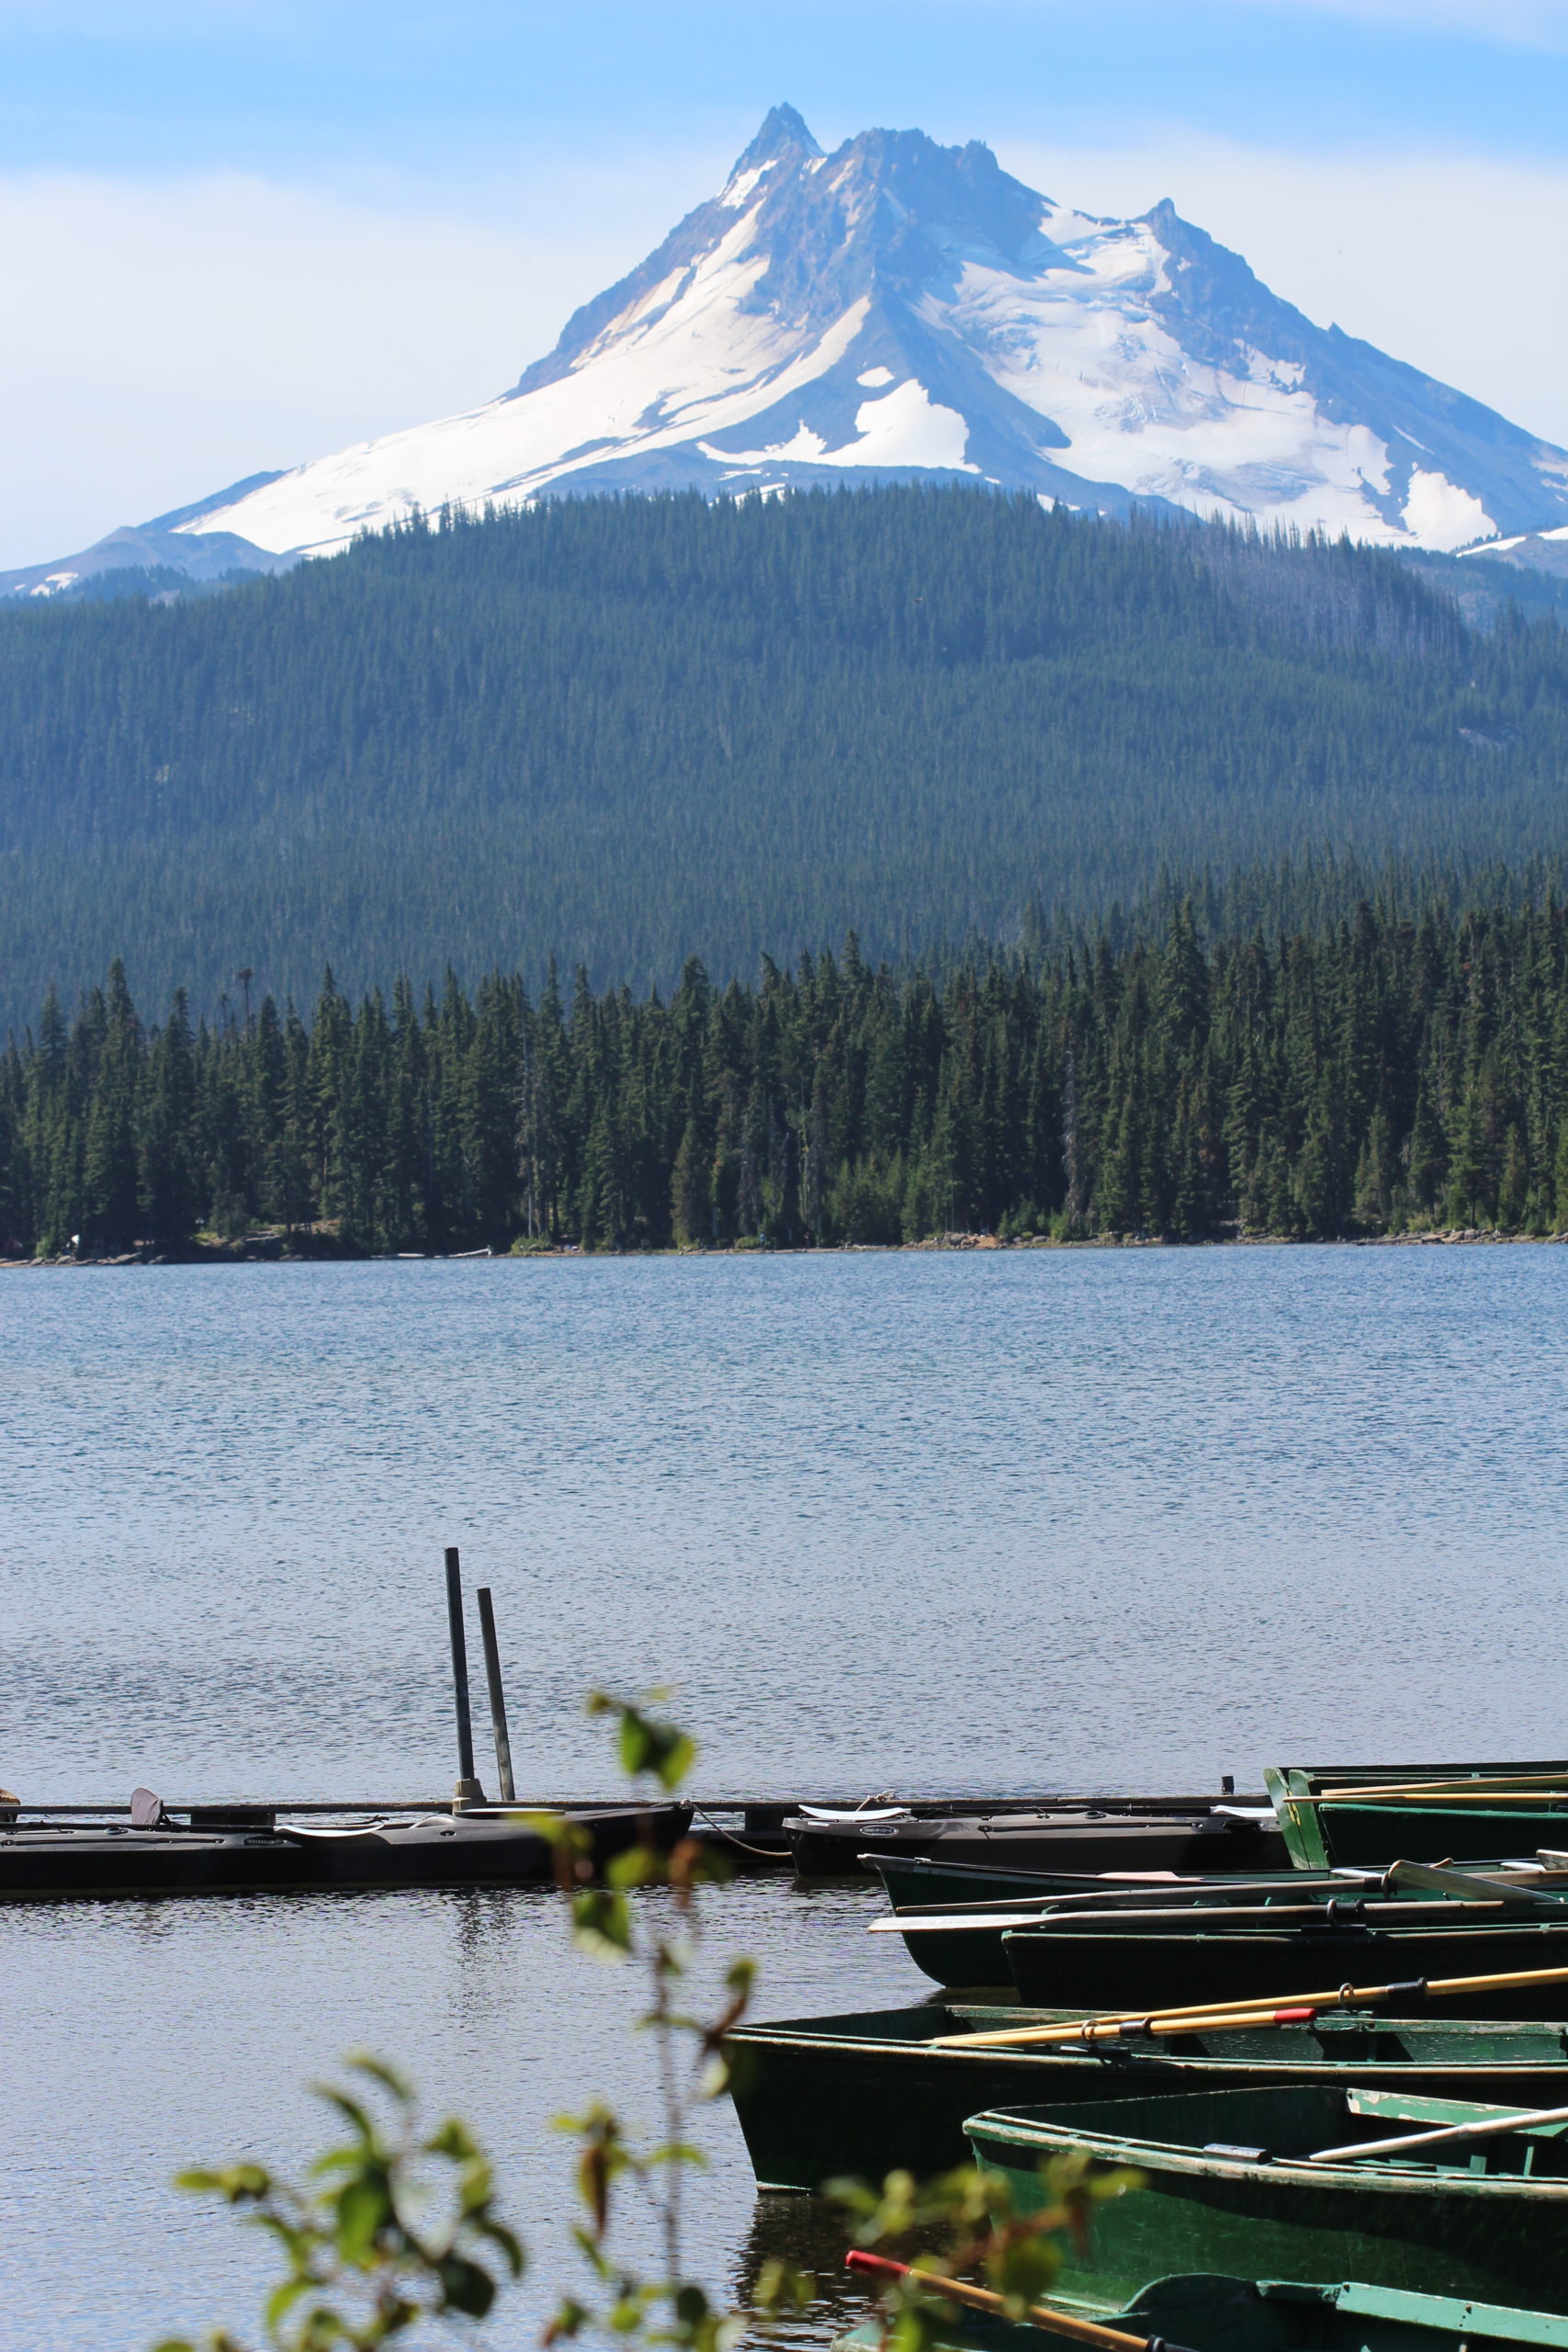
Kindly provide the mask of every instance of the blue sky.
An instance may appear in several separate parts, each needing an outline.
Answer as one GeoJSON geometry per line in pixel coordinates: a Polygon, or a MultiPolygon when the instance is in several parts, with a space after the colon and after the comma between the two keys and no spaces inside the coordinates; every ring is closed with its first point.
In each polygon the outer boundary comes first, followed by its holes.
{"type": "Polygon", "coordinates": [[[1284,295],[1480,395],[1531,428],[1568,442],[1568,0],[1510,6],[1122,0],[1095,8],[1044,0],[790,0],[788,6],[471,0],[253,0],[0,3],[0,564],[51,555],[262,467],[283,464],[488,396],[549,345],[568,311],[630,265],[717,182],[770,104],[787,97],[829,146],[868,123],[917,124],[946,141],[983,137],[1021,177],[1092,209],[1135,212],[1161,197],[1235,246],[1284,295]]]}

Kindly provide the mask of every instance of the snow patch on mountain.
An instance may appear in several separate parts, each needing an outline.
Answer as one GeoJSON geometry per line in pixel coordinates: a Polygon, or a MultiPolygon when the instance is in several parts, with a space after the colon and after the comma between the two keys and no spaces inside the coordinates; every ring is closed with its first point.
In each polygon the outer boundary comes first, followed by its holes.
{"type": "MultiPolygon", "coordinates": [[[[911,379],[883,399],[863,402],[854,413],[855,439],[830,449],[820,435],[803,423],[790,441],[754,450],[723,450],[705,442],[698,445],[705,455],[731,468],[782,464],[979,471],[966,458],[968,430],[964,418],[955,410],[933,402],[924,387],[911,379]]],[[[869,373],[885,379],[891,371],[876,370],[869,373]]]]}
{"type": "Polygon", "coordinates": [[[1413,469],[1403,513],[1409,534],[1420,545],[1450,553],[1495,533],[1496,526],[1479,499],[1450,481],[1442,472],[1413,469]]]}

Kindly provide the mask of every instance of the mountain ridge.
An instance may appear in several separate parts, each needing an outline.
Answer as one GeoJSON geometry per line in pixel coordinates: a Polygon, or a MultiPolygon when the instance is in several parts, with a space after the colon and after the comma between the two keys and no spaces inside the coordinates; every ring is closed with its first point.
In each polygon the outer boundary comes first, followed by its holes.
{"type": "MultiPolygon", "coordinates": [[[[1109,515],[1177,511],[1442,551],[1506,540],[1522,563],[1568,523],[1568,456],[1458,390],[1335,327],[1320,328],[1166,199],[1127,220],[1080,212],[1016,180],[980,141],[942,148],[919,130],[864,130],[826,154],[795,108],[774,107],[714,196],[692,209],[635,269],[575,311],[554,347],[481,406],[236,484],[142,526],[193,544],[188,563],[207,562],[197,543],[220,534],[259,567],[338,548],[416,509],[515,503],[576,492],[697,488],[707,497],[765,494],[825,480],[970,481],[1109,515]]],[[[79,558],[0,576],[0,590],[47,593],[79,558]]]]}

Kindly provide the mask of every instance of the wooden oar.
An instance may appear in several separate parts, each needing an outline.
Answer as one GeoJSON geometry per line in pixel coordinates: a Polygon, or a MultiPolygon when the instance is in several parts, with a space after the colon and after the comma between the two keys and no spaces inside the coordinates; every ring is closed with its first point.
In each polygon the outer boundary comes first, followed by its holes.
{"type": "Polygon", "coordinates": [[[1135,2039],[1208,2030],[1239,2030],[1242,2026],[1308,2022],[1320,2011],[1369,2007],[1396,1996],[1440,1997],[1551,1984],[1568,1984],[1568,1967],[1438,1980],[1417,1979],[1374,1986],[1342,1985],[1338,1990],[1243,2002],[1213,2003],[1147,2013],[1090,2017],[1072,2024],[976,2032],[934,2038],[926,2048],[1019,2048],[1135,2039]]]}
{"type": "Polygon", "coordinates": [[[1428,1888],[1438,1893],[1518,1904],[1562,1905],[1565,1892],[1562,1888],[1543,1883],[1547,1872],[1489,1874],[1482,1871],[1399,1860],[1391,1865],[1385,1879],[1394,1884],[1428,1888]]]}
{"type": "MultiPolygon", "coordinates": [[[[1140,1902],[1158,1916],[1183,1916],[1207,1896],[1237,1896],[1235,1905],[1220,1901],[1201,1907],[1220,1909],[1240,1908],[1244,1897],[1258,1894],[1256,1887],[1221,1880],[1171,1887],[1169,1902],[1152,1902],[1148,1888],[1114,1889],[1072,1895],[1009,1898],[995,1902],[899,1908],[868,1925],[867,1933],[893,1934],[914,1928],[921,1933],[1030,1924],[1043,1917],[1080,1917],[1089,1906],[1107,1906],[1106,1917],[1122,1917],[1140,1902]]],[[[1326,1899],[1362,1900],[1387,1885],[1389,1873],[1369,1871],[1351,1877],[1303,1873],[1289,1892],[1307,1894],[1320,1889],[1326,1899]]],[[[1476,1882],[1487,1896],[1491,1894],[1487,1882],[1476,1882]]]]}
{"type": "Polygon", "coordinates": [[[1361,2143],[1317,2152],[1295,2160],[1316,2165],[1345,2162],[1367,2156],[1387,2156],[1448,2143],[1506,2135],[1513,2132],[1568,2123],[1568,2106],[1551,2109],[1515,2112],[1473,2122],[1461,2123],[1389,2139],[1361,2143]]]}
{"type": "Polygon", "coordinates": [[[1369,1901],[1364,1897],[1334,1897],[1319,1903],[1264,1905],[1189,1905],[1128,1912],[1049,1913],[1031,1916],[1024,1924],[1029,1928],[1095,1928],[1101,1926],[1121,1927],[1155,1923],[1169,1926],[1172,1933],[1200,1933],[1212,1923],[1268,1922],[1279,1925],[1315,1919],[1328,1923],[1331,1908],[1337,1919],[1342,1909],[1348,1924],[1358,1924],[1363,1917],[1392,1924],[1427,1922],[1429,1914],[1442,1919],[1507,1908],[1503,1895],[1489,1892],[1483,1897],[1438,1896],[1427,1902],[1421,1899],[1369,1901]]]}
{"type": "MultiPolygon", "coordinates": [[[[1066,1931],[1147,1925],[1168,1926],[1171,1934],[1200,1934],[1212,1927],[1217,1931],[1240,1923],[1260,1922],[1291,1933],[1316,1919],[1332,1930],[1328,1902],[1292,1905],[1188,1905],[1127,1913],[1001,1913],[952,1919],[943,1915],[900,1914],[870,1924],[866,1932],[926,1937],[983,1929],[991,1931],[1060,1928],[1066,1931]]],[[[1490,1892],[1480,1897],[1368,1903],[1357,1897],[1342,1923],[1348,1930],[1361,1924],[1396,1928],[1453,1920],[1457,1924],[1474,1923],[1477,1913],[1495,1914],[1519,1908],[1518,1899],[1490,1892]]],[[[1524,1897],[1527,1906],[1543,1905],[1568,1915],[1562,1897],[1524,1897]]]]}
{"type": "MultiPolygon", "coordinates": [[[[1472,1904],[1568,1904],[1568,1891],[1538,1884],[1521,1875],[1454,1871],[1438,1866],[1396,1861],[1382,1873],[1369,1871],[1356,1880],[1303,1875],[1300,1893],[1321,1892],[1325,1900],[1303,1905],[1201,1902],[1206,1894],[1235,1893],[1239,1898],[1257,1890],[1227,1886],[1224,1883],[1198,1883],[1142,1912],[1130,1907],[1144,1893],[1110,1895],[1114,1907],[1102,1913],[1087,1911],[1087,1905],[1103,1904],[1109,1898],[1099,1894],[1021,1899],[1006,1906],[945,1905],[925,1910],[904,1909],[868,1924],[867,1933],[931,1935],[976,1928],[1031,1928],[1043,1918],[1106,1917],[1118,1922],[1144,1917],[1189,1920],[1216,1913],[1227,1918],[1262,1917],[1279,1919],[1321,1913],[1328,1901],[1371,1904],[1393,1883],[1428,1887],[1436,1894],[1469,1898],[1472,1904]]],[[[1390,1905],[1391,1919],[1432,1907],[1416,1904],[1390,1905]]]]}
{"type": "Polygon", "coordinates": [[[1381,1796],[1403,1796],[1413,1793],[1483,1792],[1494,1790],[1546,1791],[1564,1786],[1568,1777],[1562,1766],[1540,1774],[1525,1773],[1359,1785],[1325,1785],[1310,1797],[1302,1792],[1283,1792],[1284,1796],[1297,1801],[1318,1802],[1381,1796]]]}
{"type": "Polygon", "coordinates": [[[1316,2007],[1305,2003],[1267,2010],[1239,2008],[1230,2011],[1208,2011],[1200,2016],[1181,2013],[1121,2021],[1090,2020],[1071,2026],[940,2037],[922,2046],[932,2049],[1022,2047],[1039,2043],[1049,2046],[1110,2040],[1159,2038],[1199,2031],[1241,2030],[1248,2028],[1313,2023],[1319,2012],[1316,2007]]]}
{"type": "MultiPolygon", "coordinates": [[[[1005,2298],[992,2290],[903,2264],[853,2248],[845,2256],[848,2268],[868,2276],[912,2279],[937,2295],[992,2316],[1008,2317],[1005,2298]]],[[[1108,2352],[1185,2352],[1159,2335],[1136,2335],[1077,2317],[1046,2305],[1032,2304],[1023,2315],[1030,2324],[1108,2352]]]]}
{"type": "MultiPolygon", "coordinates": [[[[1070,1893],[1001,1894],[964,1903],[918,1902],[894,1906],[899,1916],[944,1917],[980,1913],[999,1908],[1068,1911],[1102,1906],[1116,1908],[1141,1904],[1156,1908],[1178,1907],[1200,1898],[1257,1897],[1261,1891],[1253,1876],[1235,1874],[1213,1879],[1166,1880],[1158,1884],[1112,1885],[1070,1893]]],[[[1289,1886],[1278,1884],[1279,1893],[1305,1894],[1320,1889],[1342,1894],[1380,1886],[1387,1873],[1371,1870],[1351,1874],[1312,1871],[1292,1872],[1289,1886]]]]}
{"type": "Polygon", "coordinates": [[[1468,1787],[1447,1792],[1425,1787],[1404,1790],[1333,1791],[1314,1798],[1293,1797],[1284,1801],[1292,1806],[1313,1806],[1354,1802],[1364,1805],[1393,1803],[1404,1805],[1427,1804],[1445,1809],[1469,1804],[1499,1808],[1513,1804],[1552,1804],[1568,1801],[1568,1789],[1560,1778],[1554,1784],[1533,1791],[1514,1786],[1494,1789],[1468,1787]]]}

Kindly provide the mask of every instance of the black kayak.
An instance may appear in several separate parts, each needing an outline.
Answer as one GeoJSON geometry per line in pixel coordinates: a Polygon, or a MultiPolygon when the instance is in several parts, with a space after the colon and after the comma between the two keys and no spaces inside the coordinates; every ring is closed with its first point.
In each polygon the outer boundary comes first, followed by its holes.
{"type": "Polygon", "coordinates": [[[1194,1804],[1190,1811],[1134,1814],[1084,1804],[1032,1813],[980,1811],[950,1816],[795,1815],[783,1825],[798,1876],[807,1880],[865,1875],[877,1861],[925,1857],[961,1868],[1073,1875],[1139,1871],[1210,1875],[1218,1871],[1287,1871],[1292,1865],[1280,1833],[1254,1817],[1194,1804]]]}
{"type": "MultiPolygon", "coordinates": [[[[0,1826],[0,1901],[505,1885],[546,1882],[554,1875],[553,1848],[521,1815],[444,1815],[316,1826],[279,1822],[257,1808],[255,1819],[186,1826],[165,1820],[146,1827],[100,1822],[0,1826]]],[[[629,1805],[573,1811],[569,1816],[588,1834],[591,1866],[642,1841],[667,1849],[686,1833],[692,1815],[687,1805],[629,1805]]]]}

